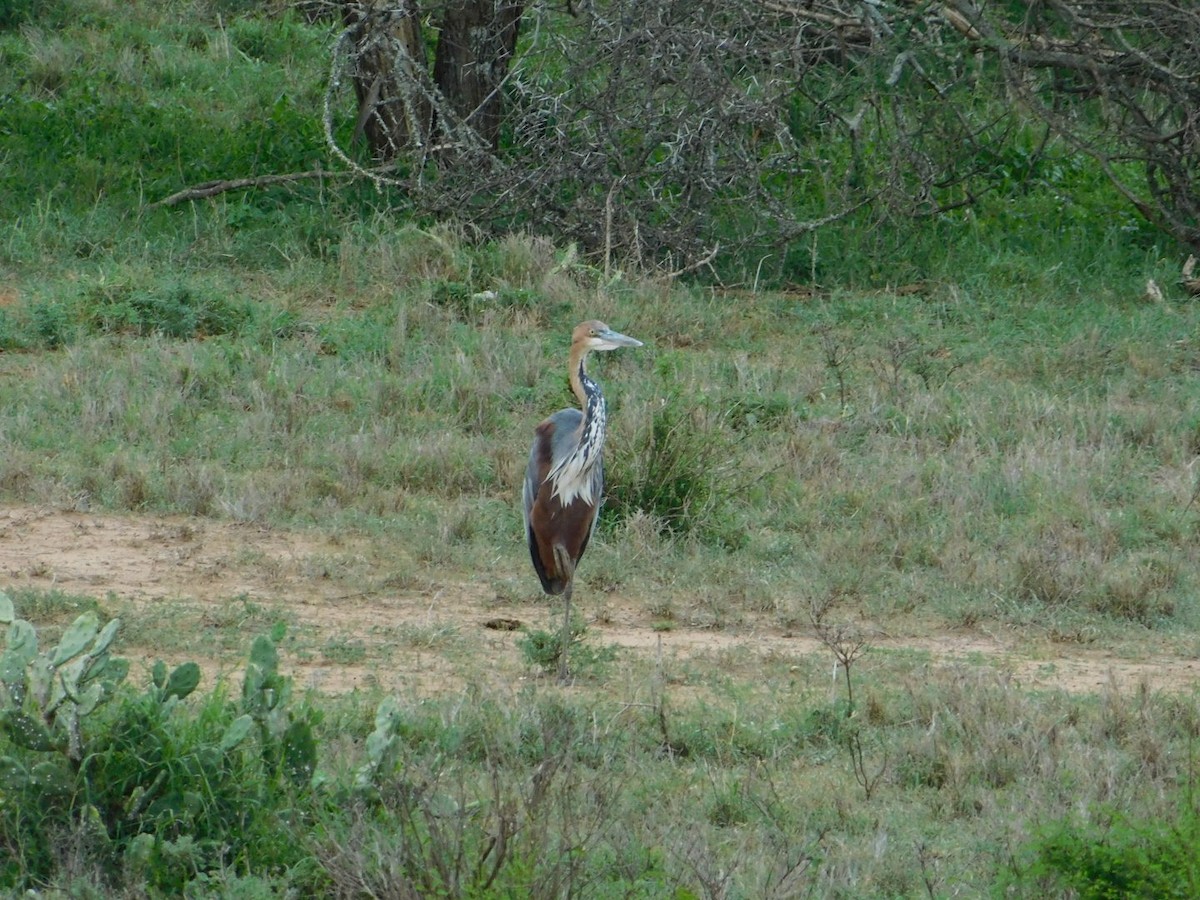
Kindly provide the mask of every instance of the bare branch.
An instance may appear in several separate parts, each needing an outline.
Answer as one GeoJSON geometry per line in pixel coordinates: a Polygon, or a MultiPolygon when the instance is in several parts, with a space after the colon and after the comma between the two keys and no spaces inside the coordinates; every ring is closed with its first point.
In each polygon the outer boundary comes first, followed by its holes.
{"type": "Polygon", "coordinates": [[[305,172],[262,176],[234,179],[221,179],[205,182],[182,190],[167,197],[147,205],[147,209],[176,205],[186,201],[209,198],[227,192],[296,182],[315,179],[336,179],[346,177],[355,173],[347,172],[327,171],[320,168],[305,172]]]}

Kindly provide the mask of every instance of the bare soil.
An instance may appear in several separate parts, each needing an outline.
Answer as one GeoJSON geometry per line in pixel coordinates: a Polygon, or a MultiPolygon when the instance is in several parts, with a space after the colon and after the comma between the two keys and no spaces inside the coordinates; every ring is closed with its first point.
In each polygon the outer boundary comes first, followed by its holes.
{"type": "MultiPolygon", "coordinates": [[[[99,598],[103,611],[152,621],[159,617],[196,633],[153,639],[153,628],[135,628],[120,650],[132,659],[192,658],[211,671],[232,670],[255,632],[237,633],[246,626],[228,613],[232,597],[248,610],[261,603],[295,626],[357,651],[340,660],[337,653],[310,653],[286,662],[303,685],[334,693],[365,686],[433,693],[461,687],[479,667],[521,671],[514,633],[503,628],[507,622],[551,629],[557,607],[505,604],[483,580],[433,581],[410,589],[363,589],[363,568],[388,551],[365,538],[280,530],[207,519],[102,514],[20,506],[0,506],[0,589],[34,588],[99,598]],[[372,661],[368,648],[396,638],[398,628],[412,629],[402,650],[372,661]],[[452,654],[435,637],[440,633],[455,635],[452,654]],[[211,632],[232,631],[227,641],[213,641],[211,632]],[[357,558],[364,566],[335,564],[357,558]]],[[[914,654],[923,666],[989,666],[1026,687],[1084,692],[1145,686],[1155,690],[1191,690],[1200,674],[1200,659],[1148,650],[1143,643],[1132,657],[1107,649],[1002,634],[944,631],[904,637],[879,634],[871,639],[872,653],[914,654]]],[[[812,656],[833,662],[828,650],[810,633],[789,633],[765,618],[718,631],[674,622],[668,631],[657,627],[642,598],[617,594],[606,596],[602,613],[589,623],[589,637],[598,645],[616,645],[650,658],[658,655],[679,662],[735,658],[737,667],[782,666],[812,656]]]]}

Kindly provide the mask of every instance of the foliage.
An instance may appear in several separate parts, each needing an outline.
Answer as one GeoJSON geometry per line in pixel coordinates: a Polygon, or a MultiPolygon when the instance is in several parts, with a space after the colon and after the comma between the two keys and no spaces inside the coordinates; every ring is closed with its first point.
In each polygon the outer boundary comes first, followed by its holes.
{"type": "Polygon", "coordinates": [[[110,621],[101,631],[97,614],[91,610],[81,614],[64,632],[57,646],[39,652],[36,629],[28,622],[15,617],[12,603],[6,594],[0,592],[0,624],[8,624],[6,648],[0,660],[0,682],[3,686],[3,717],[0,722],[9,739],[17,746],[29,750],[55,752],[76,768],[83,762],[85,754],[81,723],[110,698],[128,673],[128,662],[110,656],[108,651],[119,626],[119,620],[110,621]]]}
{"type": "Polygon", "coordinates": [[[284,635],[279,628],[272,637],[260,636],[253,642],[244,678],[241,708],[258,729],[264,765],[272,780],[282,774],[299,786],[305,784],[312,777],[316,763],[316,748],[311,721],[305,716],[297,717],[291,703],[291,679],[279,673],[276,643],[284,635]]]}
{"type": "Polygon", "coordinates": [[[1017,873],[1009,874],[1009,895],[1029,890],[1028,896],[1065,893],[1092,900],[1111,898],[1182,898],[1195,896],[1200,880],[1200,853],[1197,841],[1200,837],[1200,816],[1189,805],[1171,821],[1137,822],[1117,811],[1104,816],[1107,821],[1082,824],[1066,820],[1044,828],[1024,849],[1024,858],[1017,873]]]}
{"type": "Polygon", "coordinates": [[[230,704],[218,688],[194,708],[185,703],[201,683],[200,666],[188,661],[169,670],[160,660],[153,668],[151,685],[140,691],[121,686],[129,664],[107,653],[121,623],[114,618],[100,631],[96,612],[87,611],[66,628],[57,646],[38,653],[36,629],[13,616],[11,600],[0,593],[0,618],[9,621],[8,642],[2,663],[5,705],[0,773],[6,798],[0,804],[0,842],[23,850],[0,874],[6,889],[42,883],[73,865],[111,885],[135,876],[160,891],[176,894],[201,873],[239,859],[253,859],[268,844],[275,863],[295,863],[275,834],[283,807],[312,774],[316,749],[306,717],[295,717],[289,702],[290,685],[273,667],[274,642],[264,637],[254,643],[241,705],[230,704]],[[62,855],[63,841],[75,845],[74,858],[62,855]],[[259,757],[246,752],[257,742],[259,757]]]}
{"type": "MultiPolygon", "coordinates": [[[[593,678],[602,675],[609,663],[616,658],[616,648],[610,646],[597,648],[586,643],[587,628],[581,621],[573,620],[570,626],[570,640],[568,654],[573,675],[593,678]]],[[[560,659],[563,651],[561,631],[550,631],[539,629],[526,629],[516,642],[526,663],[547,674],[560,672],[560,659]]]]}
{"type": "Polygon", "coordinates": [[[1029,18],[1023,11],[996,5],[986,15],[978,8],[956,3],[962,27],[976,46],[994,48],[1009,91],[1052,133],[1091,159],[1137,212],[1170,236],[1200,251],[1200,191],[1195,117],[1188,112],[1200,99],[1197,52],[1200,42],[1200,13],[1192,2],[1165,2],[1151,7],[1134,3],[1116,13],[1104,0],[1084,0],[1068,11],[1048,8],[1029,18]],[[1036,47],[1012,38],[1019,30],[1038,33],[1036,47]]]}
{"type": "MultiPolygon", "coordinates": [[[[316,854],[342,896],[361,893],[459,897],[492,896],[573,896],[593,892],[636,898],[695,896],[666,868],[661,855],[622,831],[619,790],[604,768],[611,741],[607,736],[587,736],[586,719],[575,709],[550,701],[529,698],[515,722],[510,712],[493,708],[463,727],[472,746],[428,755],[413,738],[416,712],[389,698],[380,703],[366,746],[367,760],[356,774],[354,789],[334,821],[338,828],[318,843],[316,854]],[[467,768],[460,762],[476,751],[480,766],[467,768]]],[[[455,724],[439,728],[438,746],[450,750],[455,724]]]]}
{"type": "MultiPolygon", "coordinates": [[[[335,43],[329,110],[355,107],[382,168],[364,169],[335,141],[334,154],[374,183],[402,186],[419,210],[438,216],[454,215],[486,230],[529,229],[568,237],[609,263],[676,270],[706,267],[726,278],[758,279],[768,258],[792,255],[814,232],[889,228],[946,215],[974,214],[994,195],[1005,195],[1079,165],[1080,148],[1091,157],[1083,167],[1123,198],[1118,203],[1180,241],[1195,241],[1196,223],[1193,143],[1194,65],[1200,22],[1188,3],[1167,2],[1160,14],[1112,15],[1103,2],[1087,3],[1079,15],[953,5],[938,15],[904,3],[865,8],[838,2],[822,13],[797,4],[617,1],[560,13],[549,6],[425,5],[444,31],[466,15],[486,37],[469,48],[489,63],[451,67],[490,72],[491,82],[474,89],[447,77],[443,58],[458,42],[439,41],[430,73],[421,37],[424,20],[418,7],[354,7],[357,16],[335,43]],[[523,40],[514,48],[514,15],[524,21],[523,40]],[[1011,37],[1034,32],[1029,48],[1011,37]]],[[[802,280],[806,267],[775,261],[767,269],[777,278],[802,280]]],[[[1069,204],[1078,192],[1069,188],[1059,194],[1069,204]]]]}
{"type": "Polygon", "coordinates": [[[188,338],[212,336],[236,331],[249,317],[249,307],[223,297],[219,287],[181,281],[159,285],[149,291],[122,284],[97,284],[86,289],[79,301],[82,318],[91,331],[106,333],[160,334],[174,338],[188,338]]]}

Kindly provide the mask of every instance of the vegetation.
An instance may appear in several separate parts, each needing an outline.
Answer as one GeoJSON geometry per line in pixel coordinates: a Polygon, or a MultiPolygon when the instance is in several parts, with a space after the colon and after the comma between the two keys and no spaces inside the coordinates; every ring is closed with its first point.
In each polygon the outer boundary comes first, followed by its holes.
{"type": "MultiPolygon", "coordinates": [[[[735,259],[743,287],[650,276],[628,258],[523,231],[487,238],[459,222],[415,218],[399,190],[332,177],[298,180],[167,207],[149,204],[203,180],[312,169],[328,157],[320,120],[333,31],[285,9],[229,0],[189,4],[65,0],[12,5],[0,18],[0,502],[218,520],[325,537],[342,552],[303,563],[372,597],[421,593],[430,608],[449,585],[532,619],[553,612],[528,569],[515,500],[533,423],[568,402],[563,341],[576,320],[593,315],[646,342],[647,350],[595,363],[610,398],[609,501],[580,576],[582,679],[564,690],[539,674],[554,665],[549,634],[532,627],[483,642],[466,622],[387,622],[369,633],[317,632],[282,597],[209,596],[202,619],[181,602],[148,607],[98,589],[84,597],[22,584],[39,574],[2,567],[6,637],[0,673],[0,886],[70,896],[719,897],[1012,895],[1150,896],[1197,879],[1194,753],[1200,719],[1191,691],[1030,690],[1002,660],[937,664],[916,638],[952,634],[1011,634],[1051,668],[1060,653],[1195,657],[1197,612],[1200,315],[1176,282],[1183,253],[1129,212],[1096,161],[1020,129],[988,159],[1012,177],[976,204],[889,229],[844,219],[790,241],[783,260],[735,259]],[[413,653],[455,672],[443,691],[362,689],[338,696],[297,690],[288,673],[304,659],[379,673],[413,653]],[[728,641],[686,657],[603,646],[605,617],[621,605],[647,630],[701,629],[728,641]],[[816,635],[821,652],[759,651],[764,635],[816,635]]],[[[338,110],[334,128],[350,147],[354,110],[338,110]]],[[[848,152],[834,133],[822,160],[848,152]]]]}
{"type": "Polygon", "coordinates": [[[828,0],[820,6],[789,0],[604,0],[583,5],[483,0],[370,3],[330,2],[347,26],[336,42],[328,93],[354,107],[371,166],[357,164],[334,128],[335,99],[326,106],[331,148],[342,164],[380,184],[399,185],[415,208],[436,216],[452,216],[488,231],[518,228],[576,241],[591,252],[679,273],[700,269],[723,278],[795,280],[804,269],[786,250],[814,230],[840,220],[859,230],[907,230],[910,221],[979,209],[981,199],[1044,179],[1057,180],[1079,159],[1148,223],[1200,251],[1197,123],[1190,111],[1200,102],[1200,12],[1187,0],[1074,0],[1069,5],[879,2],[865,8],[852,0],[828,0]]]}

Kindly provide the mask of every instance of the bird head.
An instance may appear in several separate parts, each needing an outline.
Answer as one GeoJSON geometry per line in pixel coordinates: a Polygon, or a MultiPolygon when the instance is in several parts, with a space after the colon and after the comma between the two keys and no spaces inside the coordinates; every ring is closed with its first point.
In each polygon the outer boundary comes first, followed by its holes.
{"type": "Polygon", "coordinates": [[[626,347],[637,347],[642,346],[642,342],[613,330],[603,322],[592,320],[579,324],[573,331],[573,343],[581,344],[588,350],[606,351],[626,347]]]}

